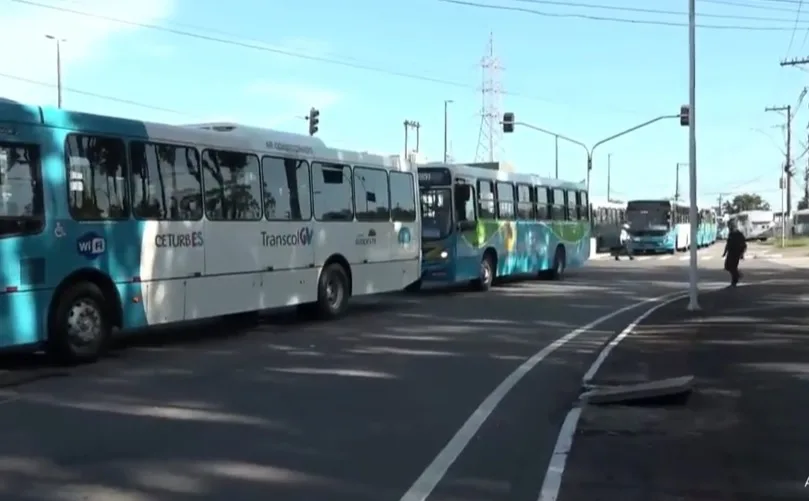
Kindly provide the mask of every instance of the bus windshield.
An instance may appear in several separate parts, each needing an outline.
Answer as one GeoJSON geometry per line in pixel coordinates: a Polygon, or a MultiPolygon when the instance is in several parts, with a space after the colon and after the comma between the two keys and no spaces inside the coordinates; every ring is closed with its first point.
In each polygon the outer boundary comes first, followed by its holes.
{"type": "Polygon", "coordinates": [[[450,188],[434,188],[421,191],[422,233],[424,240],[437,240],[446,237],[452,231],[452,208],[450,188]]]}
{"type": "Polygon", "coordinates": [[[668,202],[629,202],[626,211],[626,216],[631,230],[658,229],[668,229],[671,206],[668,202]]]}

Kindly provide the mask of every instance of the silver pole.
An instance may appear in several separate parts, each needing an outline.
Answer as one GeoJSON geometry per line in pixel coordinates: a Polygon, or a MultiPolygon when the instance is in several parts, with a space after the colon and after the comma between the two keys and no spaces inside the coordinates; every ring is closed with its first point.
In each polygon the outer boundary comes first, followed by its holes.
{"type": "Polygon", "coordinates": [[[690,205],[689,209],[690,231],[690,255],[689,278],[689,298],[688,311],[696,311],[700,309],[698,301],[698,267],[697,244],[698,217],[697,200],[697,166],[696,143],[696,112],[695,107],[696,95],[695,91],[696,83],[696,54],[695,47],[696,43],[695,0],[689,0],[688,6],[689,12],[688,16],[689,50],[689,185],[690,205]]]}

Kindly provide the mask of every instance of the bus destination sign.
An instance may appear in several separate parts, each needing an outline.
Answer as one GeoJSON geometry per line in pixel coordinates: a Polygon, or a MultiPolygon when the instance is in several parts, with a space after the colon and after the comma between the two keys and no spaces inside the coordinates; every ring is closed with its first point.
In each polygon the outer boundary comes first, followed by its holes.
{"type": "Polygon", "coordinates": [[[451,186],[451,174],[448,168],[432,168],[430,169],[419,169],[418,174],[419,184],[422,186],[433,186],[437,185],[444,186],[451,186]]]}

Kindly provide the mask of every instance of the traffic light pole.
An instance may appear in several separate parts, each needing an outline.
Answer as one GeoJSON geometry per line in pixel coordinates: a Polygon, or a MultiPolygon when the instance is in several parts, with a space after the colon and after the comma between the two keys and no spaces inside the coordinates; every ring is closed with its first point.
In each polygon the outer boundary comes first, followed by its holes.
{"type": "Polygon", "coordinates": [[[543,133],[550,135],[581,147],[585,150],[587,157],[587,167],[586,186],[589,194],[590,180],[590,173],[593,163],[593,155],[597,147],[625,135],[665,119],[680,118],[679,114],[674,115],[663,115],[642,123],[635,126],[612,135],[593,144],[590,148],[584,143],[558,133],[523,122],[514,121],[513,124],[518,125],[543,133]]]}

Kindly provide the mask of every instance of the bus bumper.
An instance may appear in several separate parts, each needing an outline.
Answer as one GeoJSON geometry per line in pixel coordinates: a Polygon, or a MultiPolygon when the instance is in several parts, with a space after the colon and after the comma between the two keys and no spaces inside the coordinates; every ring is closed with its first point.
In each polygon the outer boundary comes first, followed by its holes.
{"type": "Polygon", "coordinates": [[[658,238],[644,238],[631,241],[632,250],[637,253],[644,252],[662,252],[674,250],[675,245],[673,241],[668,240],[664,237],[658,238]]]}
{"type": "Polygon", "coordinates": [[[454,283],[455,279],[455,269],[454,265],[446,260],[440,260],[442,261],[426,262],[422,262],[422,271],[421,278],[423,282],[450,283],[454,283]]]}

